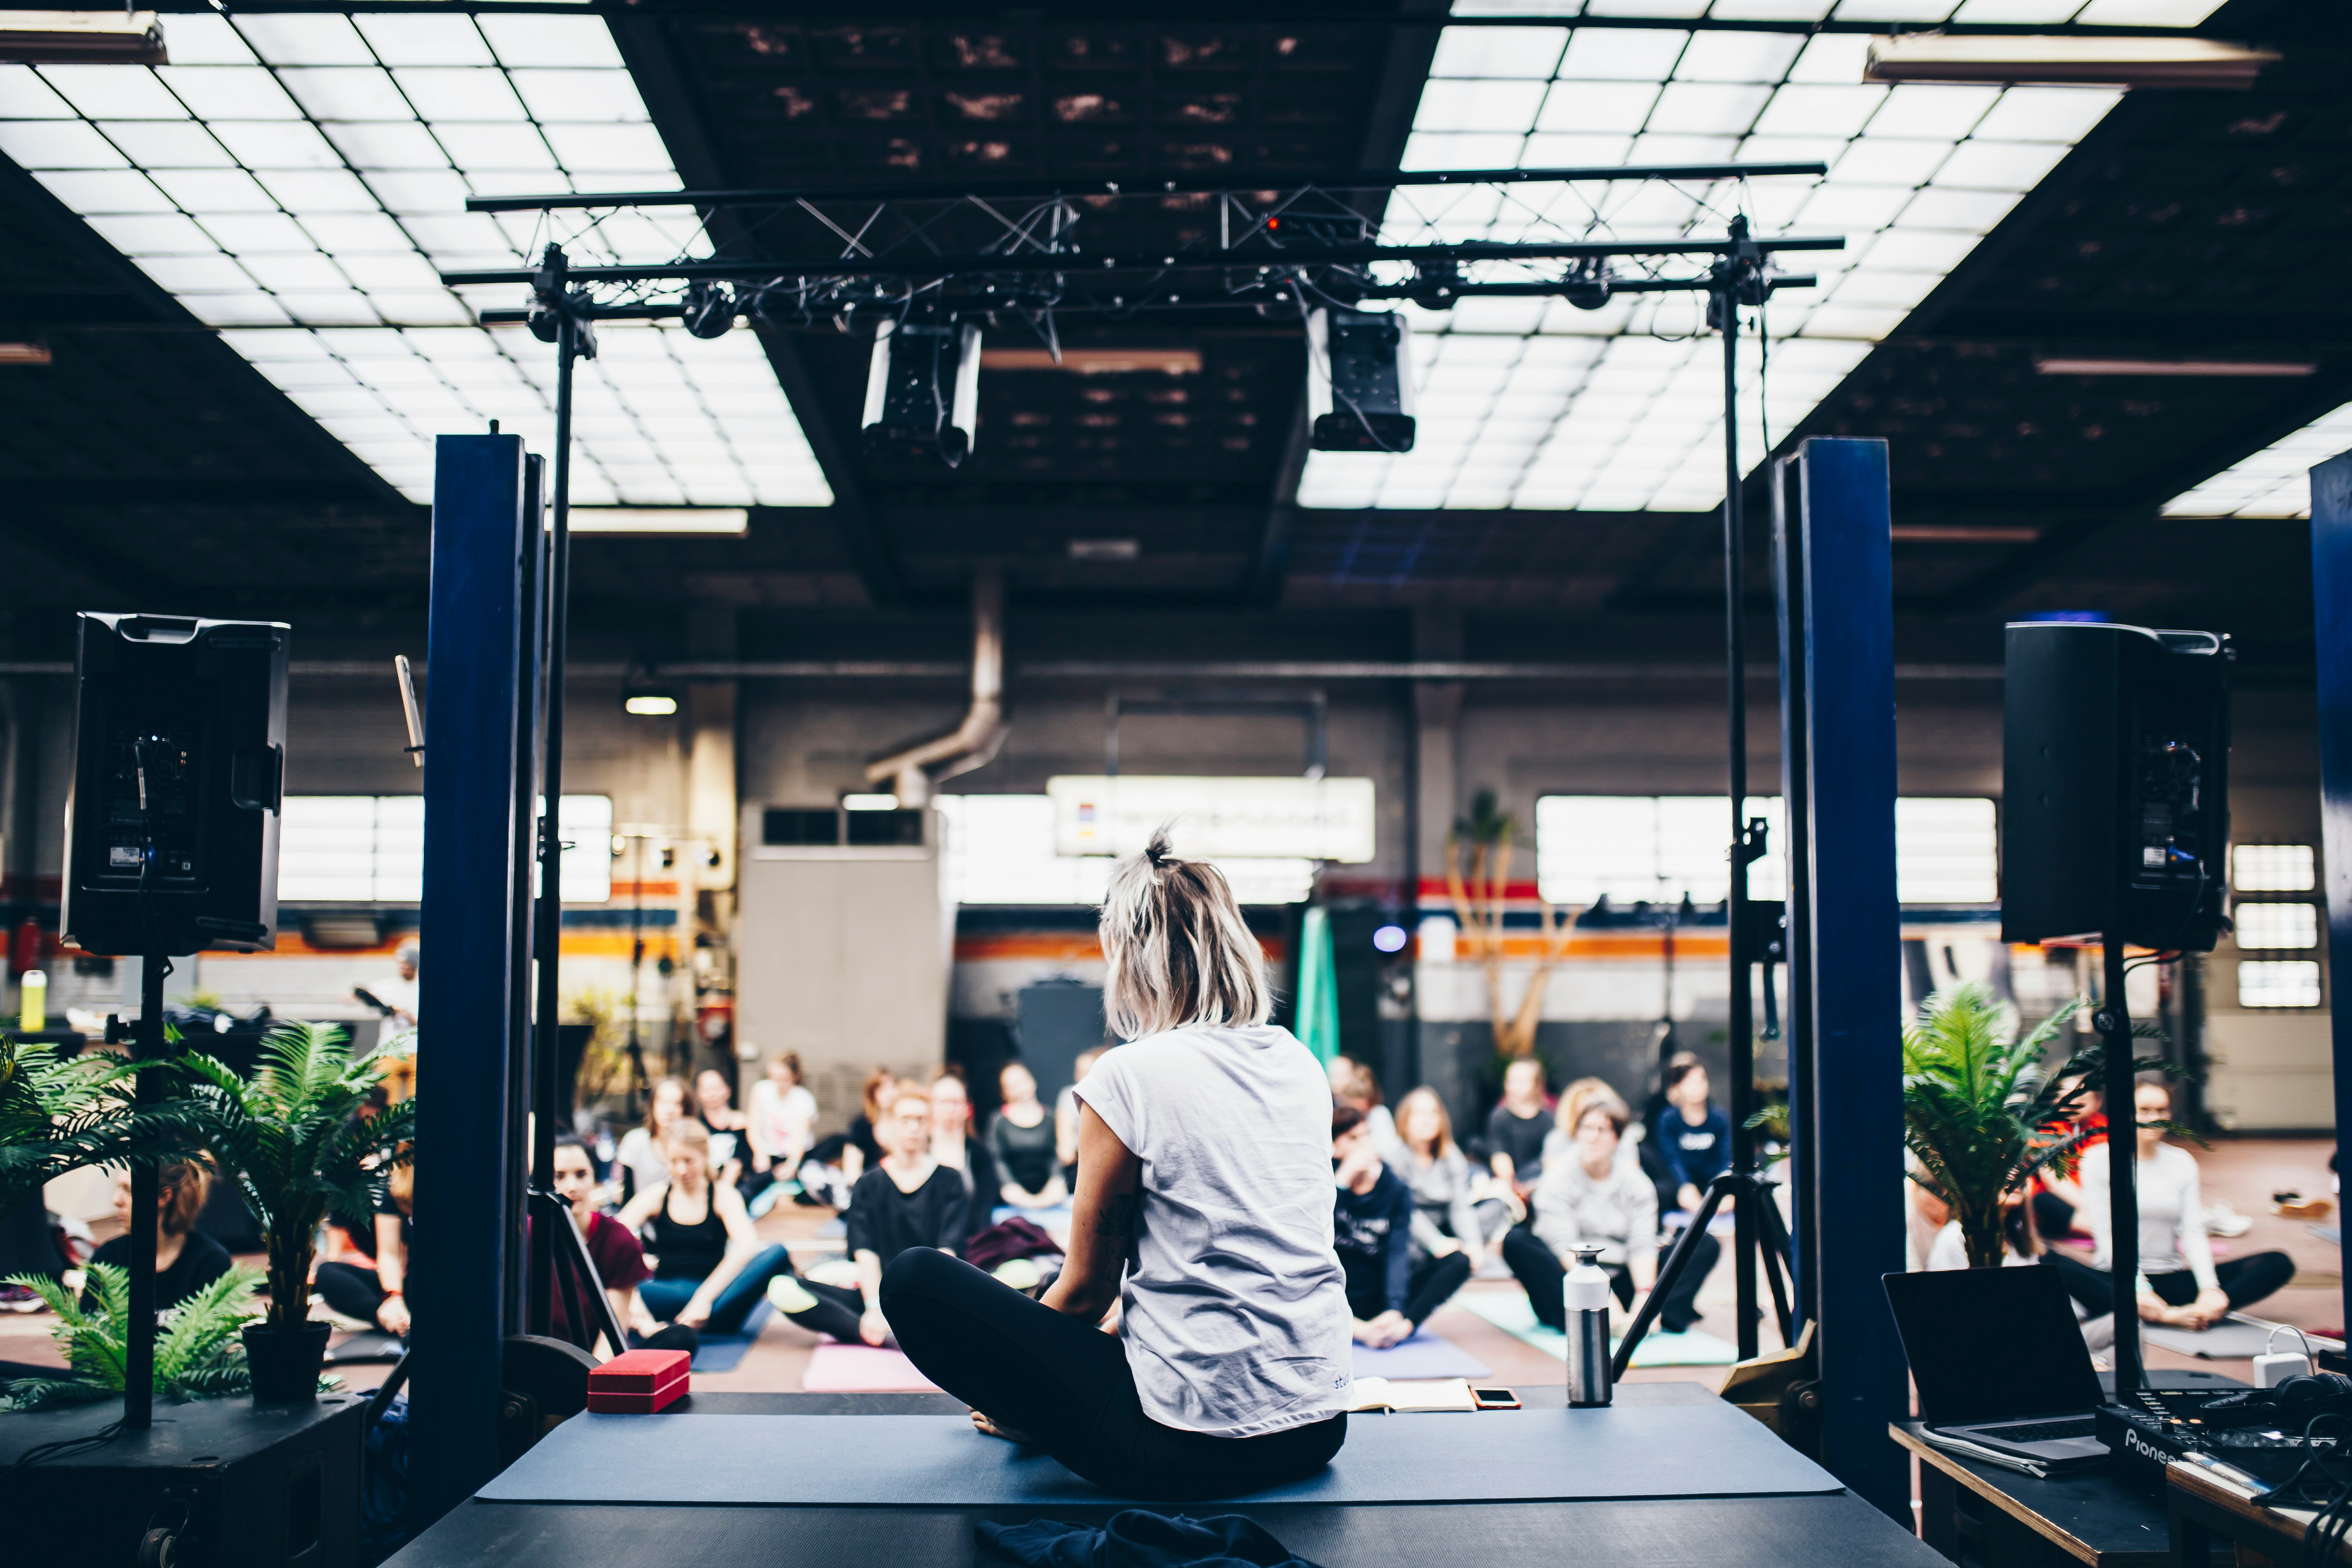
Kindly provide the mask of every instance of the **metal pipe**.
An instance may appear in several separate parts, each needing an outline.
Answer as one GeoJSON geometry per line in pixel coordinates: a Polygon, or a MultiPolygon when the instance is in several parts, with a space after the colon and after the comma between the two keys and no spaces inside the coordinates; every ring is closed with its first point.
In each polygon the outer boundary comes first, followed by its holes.
{"type": "Polygon", "coordinates": [[[935,784],[981,767],[992,759],[1004,738],[1003,586],[1001,570],[992,564],[976,572],[972,586],[973,647],[971,664],[971,704],[956,728],[942,735],[872,761],[864,774],[870,784],[890,783],[901,806],[926,805],[935,784]]]}
{"type": "MultiPolygon", "coordinates": [[[[1745,679],[1745,594],[1743,483],[1738,459],[1737,370],[1740,295],[1748,274],[1741,258],[1722,264],[1716,298],[1720,315],[1726,489],[1723,510],[1725,552],[1727,673],[1727,677],[1730,828],[1727,924],[1729,978],[1727,1028],[1731,1168],[1745,1176],[1752,1168],[1754,1136],[1747,1122],[1753,1110],[1754,1084],[1748,866],[1753,854],[1745,820],[1748,792],[1747,691],[1745,679]]],[[[1743,1361],[1759,1354],[1753,1204],[1736,1205],[1733,1252],[1738,1350],[1743,1361]]],[[[1734,218],[1733,238],[1746,239],[1745,217],[1734,218]]]]}

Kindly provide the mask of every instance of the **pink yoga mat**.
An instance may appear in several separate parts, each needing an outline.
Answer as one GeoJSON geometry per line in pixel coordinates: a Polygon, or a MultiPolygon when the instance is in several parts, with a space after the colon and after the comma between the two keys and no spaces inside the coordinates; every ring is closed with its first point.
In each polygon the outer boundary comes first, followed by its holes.
{"type": "Polygon", "coordinates": [[[827,1343],[816,1348],[801,1381],[803,1392],[875,1393],[890,1392],[939,1392],[937,1385],[927,1379],[901,1352],[866,1346],[827,1343]]]}

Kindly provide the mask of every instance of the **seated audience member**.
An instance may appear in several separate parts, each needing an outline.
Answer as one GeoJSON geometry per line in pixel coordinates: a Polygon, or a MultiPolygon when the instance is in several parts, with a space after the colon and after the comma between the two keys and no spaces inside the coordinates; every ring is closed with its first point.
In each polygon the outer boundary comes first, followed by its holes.
{"type": "Polygon", "coordinates": [[[1711,1087],[1706,1068],[1696,1055],[1679,1052],[1668,1061],[1664,1075],[1664,1103],[1650,1128],[1645,1148],[1655,1147],[1664,1174],[1658,1184],[1662,1211],[1668,1205],[1693,1215],[1702,1204],[1705,1187],[1731,1163],[1731,1136],[1727,1116],[1710,1103],[1711,1087]]]}
{"type": "MultiPolygon", "coordinates": [[[[2045,1239],[2060,1240],[2076,1233],[2076,1213],[2084,1204],[2078,1169],[2073,1177],[2046,1167],[2036,1176],[2032,1200],[2032,1217],[2040,1233],[2045,1239]]],[[[2079,1130],[2089,1132],[2078,1152],[2078,1157],[2106,1142],[2106,1121],[2100,1091],[2093,1084],[2083,1100],[2074,1121],[2051,1130],[2050,1138],[2061,1139],[2079,1130]]]]}
{"type": "Polygon", "coordinates": [[[859,1180],[845,1216],[848,1249],[858,1272],[864,1311],[856,1331],[869,1344],[882,1345],[891,1333],[879,1304],[882,1270],[904,1250],[925,1247],[959,1256],[969,1235],[970,1200],[962,1173],[943,1167],[929,1152],[933,1108],[923,1089],[903,1085],[896,1092],[881,1125],[886,1152],[880,1164],[859,1180]]]}
{"type": "MultiPolygon", "coordinates": [[[[2029,1266],[2040,1262],[2045,1247],[2033,1227],[2026,1191],[2021,1187],[2003,1195],[2004,1267],[2029,1266]]],[[[1962,1270],[1971,1266],[1959,1224],[1956,1220],[1947,1222],[1936,1235],[1928,1248],[1923,1268],[1930,1271],[1962,1270]]]]}
{"type": "Polygon", "coordinates": [[[733,1105],[733,1089],[725,1075],[714,1068],[706,1068],[695,1078],[696,1112],[711,1135],[712,1162],[715,1177],[730,1185],[739,1186],[747,1163],[749,1117],[733,1105]]]}
{"type": "Polygon", "coordinates": [[[1022,1208],[1053,1207],[1067,1202],[1069,1193],[1058,1168],[1055,1119],[1038,1099],[1035,1079],[1021,1062],[1009,1060],[1000,1068],[998,1080],[1003,1102],[990,1122],[989,1142],[1002,1178],[1000,1202],[1022,1208]]]}
{"type": "Polygon", "coordinates": [[[689,1091],[684,1080],[667,1076],[652,1085],[643,1123],[622,1136],[614,1157],[622,1176],[622,1198],[625,1203],[670,1179],[667,1147],[672,1129],[688,1114],[689,1091]]]}
{"type": "Polygon", "coordinates": [[[1545,1070],[1541,1060],[1529,1057],[1514,1059],[1506,1069],[1503,1098],[1489,1114],[1484,1133],[1488,1164],[1496,1179],[1508,1184],[1522,1199],[1531,1193],[1541,1173],[1544,1144],[1553,1128],[1549,1107],[1546,1100],[1545,1070]]]}
{"type": "Polygon", "coordinates": [[[1482,1190],[1479,1173],[1454,1143],[1448,1113],[1435,1091],[1424,1086],[1410,1091],[1400,1103],[1396,1120],[1402,1153],[1387,1161],[1414,1195],[1415,1208],[1412,1229],[1417,1253],[1437,1259],[1461,1252],[1475,1273],[1515,1217],[1511,1205],[1499,1196],[1482,1195],[1495,1188],[1490,1177],[1482,1190]]]}
{"type": "Polygon", "coordinates": [[[798,1054],[787,1050],[768,1059],[765,1076],[751,1087],[749,1097],[746,1133],[751,1150],[747,1182],[756,1191],[763,1191],[772,1183],[794,1179],[814,1142],[813,1125],[818,1110],[814,1097],[803,1084],[798,1054]]]}
{"type": "MultiPolygon", "coordinates": [[[[2193,1155],[2164,1141],[2172,1106],[2171,1089],[2164,1078],[2147,1074],[2136,1085],[2137,1194],[2139,1223],[2137,1312],[2145,1322],[2198,1331],[2277,1291],[2293,1278],[2295,1267],[2284,1252],[2268,1251],[2216,1264],[2203,1222],[2200,1172],[2193,1155]]],[[[2070,1294],[2094,1318],[2114,1310],[2108,1182],[2114,1139],[2089,1150],[2078,1167],[2084,1202],[2075,1217],[2088,1227],[2097,1243],[2090,1267],[2054,1250],[2043,1261],[2062,1270],[2070,1294]]]]}
{"type": "Polygon", "coordinates": [[[1394,1164],[1401,1152],[1394,1118],[1384,1103],[1383,1093],[1376,1075],[1361,1061],[1344,1056],[1335,1056],[1328,1067],[1334,1103],[1356,1109],[1365,1116],[1374,1143],[1385,1160],[1394,1164]]]}
{"type": "Polygon", "coordinates": [[[1381,1160],[1361,1111],[1338,1105],[1331,1113],[1337,1194],[1334,1224],[1335,1245],[1345,1274],[1355,1342],[1372,1348],[1385,1348],[1410,1337],[1430,1314],[1454,1296],[1469,1278],[1473,1268],[1466,1249],[1456,1249],[1444,1256],[1415,1258],[1412,1232],[1416,1212],[1412,1193],[1381,1160]]]}
{"type": "MultiPolygon", "coordinates": [[[[583,1141],[573,1134],[558,1135],[552,1151],[554,1191],[571,1205],[571,1218],[619,1321],[633,1338],[654,1335],[660,1328],[639,1297],[637,1286],[653,1276],[635,1235],[626,1226],[597,1209],[598,1185],[592,1159],[583,1141]]],[[[551,1297],[553,1334],[593,1352],[599,1332],[593,1307],[582,1305],[591,1314],[584,1324],[572,1322],[570,1276],[562,1260],[556,1263],[551,1297]]],[[[608,1352],[616,1354],[627,1345],[608,1352]]]]}
{"type": "Polygon", "coordinates": [[[880,1162],[881,1152],[875,1132],[883,1116],[883,1107],[898,1083],[889,1069],[877,1068],[868,1073],[862,1087],[860,1112],[853,1118],[846,1132],[828,1135],[814,1143],[802,1171],[802,1181],[837,1208],[845,1208],[856,1183],[880,1162]]]}
{"type": "MultiPolygon", "coordinates": [[[[1535,1198],[1531,1225],[1514,1228],[1504,1237],[1503,1256],[1524,1286],[1539,1321],[1555,1329],[1566,1326],[1562,1279],[1578,1246],[1600,1247],[1599,1266],[1609,1273],[1614,1296],[1628,1309],[1654,1284],[1657,1266],[1657,1215],[1655,1188],[1639,1167],[1620,1163],[1615,1156],[1632,1113],[1618,1097],[1595,1094],[1586,1100],[1575,1130],[1575,1147],[1566,1157],[1548,1159],[1535,1198]]],[[[1714,1237],[1701,1233],[1695,1237],[1696,1251],[1672,1295],[1661,1306],[1659,1325],[1669,1333],[1685,1331],[1699,1319],[1695,1299],[1721,1251],[1714,1237]]]]}
{"type": "Polygon", "coordinates": [[[989,1227],[1003,1182],[989,1145],[972,1135],[972,1110],[969,1092],[960,1074],[952,1067],[940,1069],[930,1088],[930,1129],[929,1155],[936,1164],[962,1177],[968,1205],[964,1235],[953,1249],[962,1254],[965,1241],[989,1227]]]}
{"type": "Polygon", "coordinates": [[[397,1164],[389,1173],[385,1194],[374,1212],[373,1259],[371,1267],[341,1262],[326,1262],[317,1266],[314,1286],[316,1293],[334,1311],[363,1322],[373,1322],[389,1333],[405,1339],[412,1324],[404,1293],[408,1261],[414,1237],[413,1210],[414,1172],[411,1163],[397,1164]]]}
{"type": "MultiPolygon", "coordinates": [[[[191,1227],[205,1206],[212,1184],[207,1163],[200,1160],[165,1163],[158,1173],[157,1231],[154,1242],[155,1304],[158,1310],[173,1309],[232,1269],[232,1258],[217,1242],[191,1227]]],[[[130,1268],[132,1240],[127,1233],[99,1246],[89,1261],[130,1268]]],[[[127,1228],[131,1214],[131,1175],[126,1171],[116,1174],[113,1209],[127,1228]]]]}
{"type": "Polygon", "coordinates": [[[1104,1047],[1097,1047],[1079,1052],[1073,1061],[1074,1082],[1058,1091],[1055,1105],[1055,1156],[1066,1187],[1075,1185],[1079,1105],[1076,1089],[1103,1054],[1104,1047]]]}
{"type": "Polygon", "coordinates": [[[760,1242],[739,1192],[715,1181],[709,1161],[710,1135],[698,1121],[680,1118],[669,1137],[669,1180],[640,1193],[620,1214],[620,1224],[633,1232],[649,1226],[655,1275],[638,1286],[640,1297],[651,1316],[709,1334],[735,1334],[764,1291],[799,1326],[846,1340],[856,1332],[855,1315],[843,1302],[820,1293],[824,1288],[795,1279],[784,1247],[760,1242]]]}

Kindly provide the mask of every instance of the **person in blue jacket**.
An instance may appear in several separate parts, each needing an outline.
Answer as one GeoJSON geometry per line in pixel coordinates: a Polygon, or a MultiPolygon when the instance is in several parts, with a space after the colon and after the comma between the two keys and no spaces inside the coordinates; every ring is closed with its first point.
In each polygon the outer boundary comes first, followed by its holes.
{"type": "Polygon", "coordinates": [[[1333,1241],[1345,1274],[1354,1341],[1373,1349],[1386,1348],[1409,1338],[1427,1317],[1458,1291],[1472,1272],[1467,1255],[1459,1250],[1441,1258],[1424,1257],[1417,1267],[1413,1264],[1411,1229],[1415,1207],[1412,1191],[1384,1164],[1363,1110],[1339,1104],[1331,1112],[1336,1186],[1333,1241]]]}
{"type": "Polygon", "coordinates": [[[1697,1057],[1685,1051],[1671,1058],[1664,1073],[1664,1100],[1647,1134],[1658,1152],[1665,1177],[1659,1182],[1661,1211],[1672,1206],[1690,1215],[1699,1208],[1706,1184],[1729,1166],[1732,1137],[1727,1114],[1711,1104],[1711,1085],[1706,1068],[1697,1057]]]}

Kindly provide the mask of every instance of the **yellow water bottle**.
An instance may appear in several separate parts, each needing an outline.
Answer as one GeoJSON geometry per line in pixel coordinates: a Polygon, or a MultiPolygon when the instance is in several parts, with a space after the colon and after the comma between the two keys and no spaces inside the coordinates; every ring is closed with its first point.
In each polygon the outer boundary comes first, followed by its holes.
{"type": "Polygon", "coordinates": [[[34,969],[26,971],[20,975],[20,1032],[26,1035],[38,1034],[46,1029],[46,1003],[47,980],[45,971],[34,969]]]}

